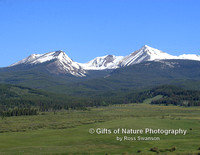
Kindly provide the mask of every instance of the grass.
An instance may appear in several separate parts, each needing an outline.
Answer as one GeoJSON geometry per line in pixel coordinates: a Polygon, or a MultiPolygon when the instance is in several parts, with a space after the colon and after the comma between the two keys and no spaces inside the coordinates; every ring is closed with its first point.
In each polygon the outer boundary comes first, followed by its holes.
{"type": "Polygon", "coordinates": [[[153,154],[154,152],[150,151],[150,148],[157,147],[159,151],[163,151],[164,154],[175,154],[180,153],[191,154],[200,153],[198,149],[200,146],[200,107],[190,107],[190,108],[174,106],[161,106],[148,104],[149,100],[145,100],[145,104],[137,104],[115,105],[106,107],[94,108],[84,111],[72,110],[54,113],[48,112],[35,116],[27,116],[11,117],[0,120],[0,154],[19,154],[17,155],[26,154],[107,154],[136,154],[139,149],[142,154],[153,154]],[[142,135],[102,134],[96,134],[98,133],[91,134],[87,131],[91,128],[95,129],[100,128],[104,129],[104,128],[113,130],[118,128],[137,129],[151,128],[156,129],[158,128],[163,129],[173,129],[180,128],[188,131],[186,135],[167,135],[169,136],[161,135],[142,135]],[[160,141],[116,141],[117,136],[121,137],[125,136],[132,137],[143,136],[160,137],[160,141]],[[175,152],[166,151],[173,147],[174,145],[176,148],[175,152]]]}

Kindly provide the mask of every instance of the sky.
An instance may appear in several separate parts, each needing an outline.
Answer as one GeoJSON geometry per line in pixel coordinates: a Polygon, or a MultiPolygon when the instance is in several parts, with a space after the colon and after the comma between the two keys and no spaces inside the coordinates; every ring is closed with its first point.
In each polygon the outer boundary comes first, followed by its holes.
{"type": "Polygon", "coordinates": [[[139,49],[144,45],[148,45],[152,47],[173,55],[188,54],[196,54],[200,55],[200,0],[0,0],[0,67],[6,67],[32,54],[41,54],[58,50],[63,50],[71,58],[75,61],[83,63],[91,60],[96,57],[111,54],[119,56],[125,56],[139,49]]]}

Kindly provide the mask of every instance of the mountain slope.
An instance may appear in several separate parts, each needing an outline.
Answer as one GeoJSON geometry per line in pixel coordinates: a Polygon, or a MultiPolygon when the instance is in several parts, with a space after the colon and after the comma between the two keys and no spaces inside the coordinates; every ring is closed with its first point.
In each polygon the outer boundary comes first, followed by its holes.
{"type": "Polygon", "coordinates": [[[186,60],[169,60],[149,61],[113,70],[105,70],[87,71],[87,75],[90,77],[80,78],[76,77],[76,79],[72,74],[71,76],[50,74],[46,70],[46,66],[52,61],[37,65],[35,65],[30,69],[29,67],[20,69],[20,66],[14,66],[17,68],[12,68],[0,69],[0,83],[4,83],[15,84],[46,90],[53,92],[62,93],[70,95],[76,95],[81,96],[94,94],[95,93],[111,91],[126,91],[134,89],[135,90],[147,88],[165,84],[173,84],[187,88],[192,89],[199,89],[200,79],[200,61],[186,60]]]}
{"type": "Polygon", "coordinates": [[[145,62],[126,67],[121,68],[113,70],[109,75],[103,78],[91,79],[91,80],[79,82],[70,86],[77,87],[77,86],[89,89],[101,91],[112,90],[122,90],[127,91],[131,89],[145,89],[147,88],[165,84],[173,84],[187,88],[194,89],[199,89],[199,86],[195,84],[200,84],[200,62],[191,60],[179,60],[173,59],[175,60],[169,60],[149,61],[145,62]]]}

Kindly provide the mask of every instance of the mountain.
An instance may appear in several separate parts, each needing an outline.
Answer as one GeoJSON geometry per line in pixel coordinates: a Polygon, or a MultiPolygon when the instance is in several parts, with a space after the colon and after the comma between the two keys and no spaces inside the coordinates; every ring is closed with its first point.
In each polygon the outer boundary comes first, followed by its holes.
{"type": "Polygon", "coordinates": [[[194,60],[200,61],[200,57],[199,55],[191,54],[185,54],[178,56],[174,56],[157,49],[151,47],[147,45],[144,45],[143,47],[127,56],[120,56],[108,55],[100,57],[96,57],[96,58],[86,63],[78,63],[86,70],[99,70],[110,69],[114,69],[118,68],[132,65],[140,63],[147,61],[153,61],[164,60],[175,59],[194,60]]]}
{"type": "Polygon", "coordinates": [[[54,51],[56,52],[51,52],[44,54],[33,54],[30,56],[18,62],[11,65],[10,67],[23,66],[21,65],[32,67],[40,64],[47,63],[46,68],[50,73],[57,74],[71,74],[75,76],[80,77],[86,76],[86,71],[78,64],[80,63],[75,62],[70,58],[62,51],[54,51]]]}
{"type": "Polygon", "coordinates": [[[142,48],[134,52],[127,56],[120,56],[108,55],[100,57],[97,57],[90,61],[86,63],[81,63],[75,62],[66,55],[63,51],[59,51],[51,52],[44,54],[33,54],[30,56],[18,62],[11,65],[10,67],[22,65],[27,66],[27,65],[32,66],[49,62],[52,62],[46,66],[46,68],[50,73],[57,74],[64,74],[62,75],[70,74],[77,77],[83,77],[87,76],[90,70],[99,70],[114,69],[118,68],[132,65],[140,63],[147,61],[154,61],[170,59],[179,59],[192,60],[196,60],[200,61],[200,57],[199,55],[189,54],[185,54],[178,56],[174,56],[159,50],[146,45],[145,44],[142,48]]]}
{"type": "Polygon", "coordinates": [[[185,54],[177,56],[174,56],[159,50],[146,45],[145,45],[140,49],[123,58],[119,64],[117,64],[121,67],[128,66],[140,63],[147,61],[154,61],[163,60],[178,59],[189,60],[193,60],[200,61],[200,55],[190,54],[185,54]]]}
{"type": "Polygon", "coordinates": [[[65,93],[71,95],[75,94],[82,95],[91,94],[95,91],[121,90],[140,89],[173,82],[175,84],[196,89],[200,83],[200,75],[199,71],[200,63],[200,56],[196,55],[186,55],[174,56],[163,52],[145,45],[140,49],[125,57],[121,56],[107,55],[102,57],[98,57],[84,64],[76,62],[71,59],[62,51],[51,52],[44,54],[34,54],[16,63],[4,68],[0,68],[0,83],[16,84],[19,85],[34,88],[43,89],[54,92],[65,93]]]}
{"type": "Polygon", "coordinates": [[[176,57],[163,52],[157,49],[150,47],[146,45],[145,45],[140,49],[123,58],[119,65],[122,67],[127,66],[128,66],[139,63],[147,61],[159,60],[168,59],[175,59],[176,57]]]}
{"type": "Polygon", "coordinates": [[[134,52],[127,56],[120,56],[108,55],[100,57],[98,57],[86,63],[81,63],[80,65],[86,70],[96,70],[111,69],[115,69],[121,67],[129,66],[135,64],[147,61],[159,60],[168,59],[181,59],[186,58],[187,60],[187,55],[182,56],[179,58],[175,56],[170,55],[159,50],[148,46],[146,45],[145,44],[142,48],[134,52]]]}
{"type": "Polygon", "coordinates": [[[115,69],[119,67],[118,65],[120,62],[124,57],[122,56],[106,55],[107,56],[98,57],[86,63],[79,64],[86,70],[98,70],[111,69],[115,69]]]}
{"type": "Polygon", "coordinates": [[[180,60],[175,59],[171,60],[148,61],[124,67],[119,68],[112,70],[87,70],[87,77],[77,77],[70,74],[68,75],[58,75],[50,73],[46,70],[46,66],[52,61],[41,64],[26,67],[18,65],[13,67],[0,69],[0,83],[15,84],[23,86],[45,90],[47,90],[51,92],[62,93],[69,95],[86,96],[91,95],[97,93],[103,93],[103,96],[105,96],[107,91],[125,91],[143,89],[149,88],[160,85],[167,84],[177,85],[188,89],[195,89],[199,90],[200,80],[200,61],[188,60],[180,60]]]}
{"type": "Polygon", "coordinates": [[[81,88],[85,88],[93,90],[104,91],[119,90],[128,91],[132,89],[134,90],[143,89],[149,88],[165,84],[177,85],[189,89],[199,89],[200,81],[200,61],[189,60],[185,60],[169,59],[170,60],[147,61],[121,68],[116,69],[114,70],[106,76],[102,78],[90,79],[86,81],[77,82],[70,85],[75,88],[77,87],[81,88]]]}
{"type": "Polygon", "coordinates": [[[107,55],[102,57],[98,57],[86,63],[79,64],[86,70],[97,70],[110,69],[114,69],[118,68],[132,65],[140,63],[147,61],[153,61],[164,60],[175,59],[194,60],[200,61],[200,57],[199,55],[191,54],[185,54],[178,56],[174,56],[157,49],[151,47],[147,45],[144,45],[142,48],[134,52],[127,56],[121,56],[107,55]]]}

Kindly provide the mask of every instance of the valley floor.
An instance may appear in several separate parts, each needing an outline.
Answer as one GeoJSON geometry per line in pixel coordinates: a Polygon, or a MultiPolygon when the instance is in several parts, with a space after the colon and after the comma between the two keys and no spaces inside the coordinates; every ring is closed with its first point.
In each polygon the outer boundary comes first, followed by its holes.
{"type": "Polygon", "coordinates": [[[151,154],[156,153],[149,150],[151,149],[162,154],[181,154],[186,153],[195,154],[200,153],[200,126],[200,107],[191,107],[167,106],[151,105],[147,103],[141,104],[111,105],[113,106],[94,108],[90,108],[84,111],[80,110],[71,110],[55,113],[51,112],[41,113],[35,116],[28,116],[8,117],[0,120],[0,154],[4,155],[11,154],[80,154],[140,154],[151,154]],[[118,128],[133,129],[143,129],[147,128],[158,129],[183,129],[188,131],[186,135],[177,134],[179,135],[146,134],[114,134],[113,131],[118,128]],[[130,137],[159,137],[161,140],[130,140],[130,137]],[[124,139],[120,141],[116,138],[125,136],[129,137],[129,141],[124,139]],[[89,131],[92,132],[99,128],[100,135],[96,133],[90,134],[89,131]],[[108,130],[112,131],[110,135],[108,130]]]}

